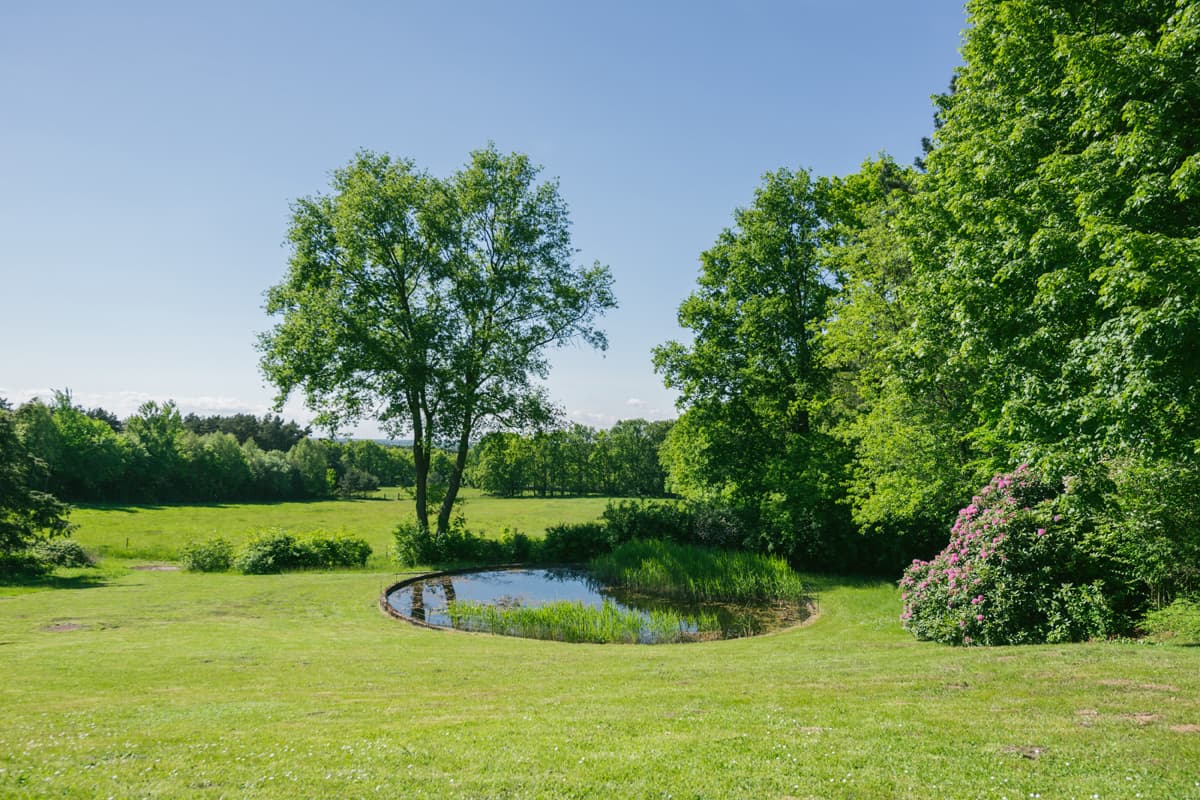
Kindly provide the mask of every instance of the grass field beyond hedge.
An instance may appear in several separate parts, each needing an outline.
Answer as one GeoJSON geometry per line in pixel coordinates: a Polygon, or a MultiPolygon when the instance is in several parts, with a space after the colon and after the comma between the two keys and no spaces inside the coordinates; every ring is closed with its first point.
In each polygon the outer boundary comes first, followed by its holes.
{"type": "MultiPolygon", "coordinates": [[[[392,532],[399,522],[416,519],[412,500],[399,489],[387,488],[368,499],[265,503],[187,505],[88,505],[75,507],[70,520],[79,526],[75,536],[88,550],[101,556],[154,560],[177,560],[180,548],[189,541],[201,541],[220,536],[238,544],[259,528],[279,527],[295,532],[323,529],[331,533],[343,532],[366,539],[377,556],[375,563],[381,566],[387,561],[383,556],[392,545],[392,532]]],[[[588,522],[599,518],[609,500],[605,497],[504,499],[486,496],[476,490],[462,490],[463,513],[471,530],[495,538],[507,527],[540,538],[546,526],[562,522],[588,522]]]]}
{"type": "Polygon", "coordinates": [[[759,638],[681,645],[577,645],[417,629],[382,615],[375,600],[391,574],[362,572],[246,576],[132,571],[112,566],[88,583],[0,598],[0,797],[336,797],[855,798],[1200,797],[1200,649],[1119,644],[959,649],[915,641],[898,628],[896,591],[889,584],[819,582],[821,615],[809,626],[759,638]]]}

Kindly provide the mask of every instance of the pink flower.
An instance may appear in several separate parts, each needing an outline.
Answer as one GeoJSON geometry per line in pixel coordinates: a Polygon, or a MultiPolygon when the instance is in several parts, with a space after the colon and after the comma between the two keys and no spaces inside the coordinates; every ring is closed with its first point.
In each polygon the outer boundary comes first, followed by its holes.
{"type": "Polygon", "coordinates": [[[1038,530],[1037,528],[1037,536],[1041,537],[1045,535],[1047,531],[1043,528],[1039,528],[1038,530]]]}
{"type": "Polygon", "coordinates": [[[977,614],[976,616],[976,620],[980,622],[984,621],[984,615],[982,614],[977,614]]]}

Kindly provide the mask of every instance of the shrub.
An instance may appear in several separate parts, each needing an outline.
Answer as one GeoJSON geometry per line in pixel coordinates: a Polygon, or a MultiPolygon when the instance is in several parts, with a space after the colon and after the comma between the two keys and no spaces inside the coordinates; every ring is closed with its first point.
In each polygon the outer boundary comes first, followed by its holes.
{"type": "Polygon", "coordinates": [[[346,567],[362,567],[371,554],[370,545],[363,539],[343,535],[333,536],[318,530],[299,538],[279,528],[272,528],[259,533],[244,544],[236,556],[235,567],[245,574],[263,574],[279,572],[285,570],[346,567]]]}
{"type": "Polygon", "coordinates": [[[51,567],[34,555],[31,551],[23,550],[8,552],[0,550],[0,576],[7,577],[18,577],[23,578],[43,575],[50,571],[51,567]]]}
{"type": "Polygon", "coordinates": [[[509,562],[523,562],[536,560],[540,554],[540,548],[537,543],[527,535],[521,532],[504,528],[500,542],[503,559],[509,562]]]}
{"type": "Polygon", "coordinates": [[[425,565],[440,565],[460,563],[482,564],[501,563],[511,559],[502,542],[486,538],[465,529],[461,524],[457,524],[441,536],[413,522],[399,524],[394,532],[397,562],[404,566],[425,565]]]}
{"type": "Polygon", "coordinates": [[[37,543],[31,550],[33,556],[50,568],[61,567],[88,567],[93,565],[93,561],[81,545],[73,539],[62,537],[54,537],[37,543]]]}
{"type": "Polygon", "coordinates": [[[276,528],[261,532],[245,543],[236,556],[235,567],[244,574],[266,574],[279,572],[285,569],[295,569],[307,566],[310,559],[308,554],[293,535],[276,528]]]}
{"type": "Polygon", "coordinates": [[[337,483],[337,496],[345,498],[367,496],[379,489],[380,483],[378,477],[371,473],[356,467],[349,467],[337,483]]]}
{"type": "Polygon", "coordinates": [[[678,542],[692,542],[693,512],[680,504],[672,503],[637,501],[621,501],[617,503],[608,503],[601,517],[607,529],[609,539],[613,546],[635,539],[667,539],[678,542]]]}
{"type": "Polygon", "coordinates": [[[232,567],[234,550],[233,545],[227,540],[220,537],[202,542],[192,542],[186,545],[181,552],[181,560],[185,568],[190,571],[205,572],[222,572],[227,571],[232,567]]]}
{"type": "Polygon", "coordinates": [[[998,475],[958,515],[949,545],[930,561],[913,560],[901,581],[903,603],[902,625],[919,638],[955,644],[1010,644],[1077,640],[1105,636],[1111,628],[1111,613],[1087,555],[1077,551],[1074,538],[1049,501],[1054,493],[1023,464],[1014,473],[998,475]]]}
{"type": "Polygon", "coordinates": [[[305,566],[319,568],[356,567],[364,567],[372,551],[368,543],[364,539],[342,535],[330,535],[317,533],[297,542],[301,547],[307,549],[305,566]]]}
{"type": "Polygon", "coordinates": [[[562,563],[582,563],[611,550],[612,546],[607,526],[602,523],[593,522],[589,523],[561,524],[548,527],[541,545],[542,556],[546,561],[562,563]]]}
{"type": "Polygon", "coordinates": [[[744,547],[748,538],[747,528],[739,514],[732,507],[708,503],[699,503],[688,506],[691,517],[691,539],[697,543],[712,547],[731,549],[744,547]]]}
{"type": "Polygon", "coordinates": [[[1141,627],[1156,640],[1190,644],[1200,643],[1200,602],[1195,599],[1177,598],[1169,606],[1147,613],[1141,627]]]}

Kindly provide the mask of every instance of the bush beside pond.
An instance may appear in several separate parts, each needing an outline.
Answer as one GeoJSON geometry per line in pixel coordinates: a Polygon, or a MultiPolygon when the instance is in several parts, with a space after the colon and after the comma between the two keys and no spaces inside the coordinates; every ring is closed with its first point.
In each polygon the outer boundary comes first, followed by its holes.
{"type": "Polygon", "coordinates": [[[271,528],[259,532],[235,551],[231,543],[221,538],[190,544],[183,549],[182,559],[185,567],[191,571],[212,572],[226,571],[233,568],[245,574],[263,574],[302,569],[327,569],[364,566],[371,553],[370,545],[361,538],[315,531],[298,536],[279,528],[271,528]]]}

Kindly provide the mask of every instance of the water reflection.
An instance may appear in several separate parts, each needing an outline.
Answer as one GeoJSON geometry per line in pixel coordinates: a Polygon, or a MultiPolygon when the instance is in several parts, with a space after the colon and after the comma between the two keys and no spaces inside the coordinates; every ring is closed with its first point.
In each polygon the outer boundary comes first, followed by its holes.
{"type": "Polygon", "coordinates": [[[453,626],[447,610],[448,603],[459,600],[505,607],[521,606],[532,607],[559,601],[576,602],[599,608],[607,600],[623,609],[646,613],[652,610],[670,610],[692,617],[704,612],[716,616],[724,639],[760,634],[798,623],[804,619],[805,608],[796,602],[755,605],[727,604],[693,604],[659,597],[636,594],[601,585],[585,570],[569,567],[496,569],[452,575],[433,576],[396,589],[387,596],[388,605],[399,614],[430,625],[445,627],[453,626]]]}

